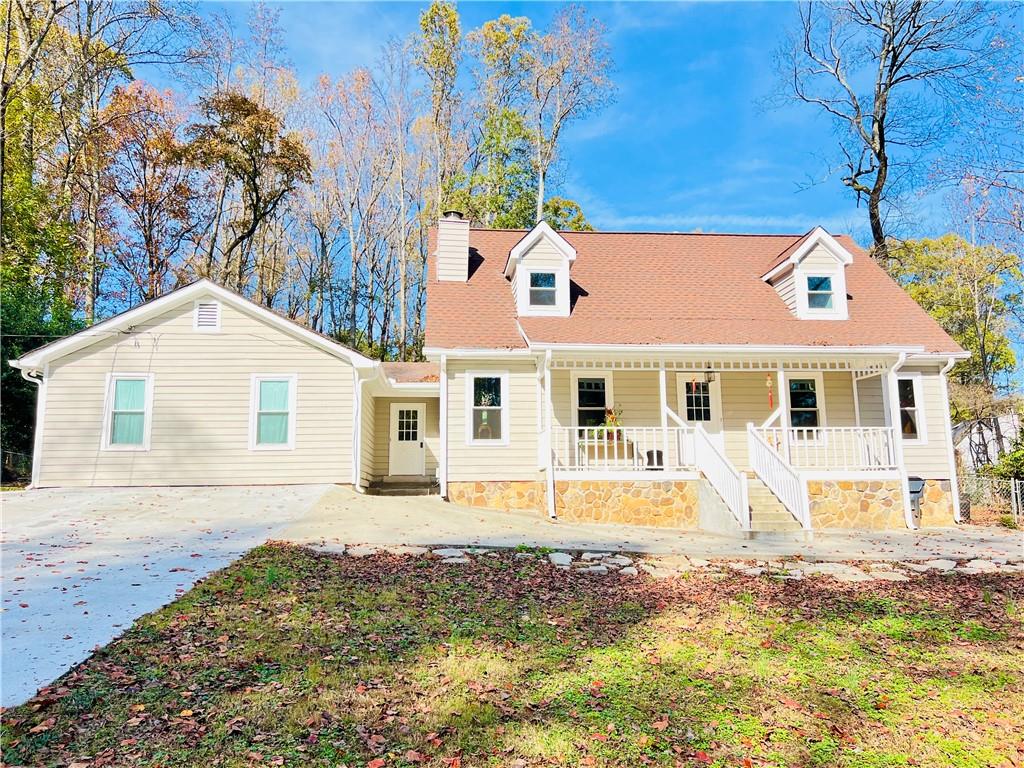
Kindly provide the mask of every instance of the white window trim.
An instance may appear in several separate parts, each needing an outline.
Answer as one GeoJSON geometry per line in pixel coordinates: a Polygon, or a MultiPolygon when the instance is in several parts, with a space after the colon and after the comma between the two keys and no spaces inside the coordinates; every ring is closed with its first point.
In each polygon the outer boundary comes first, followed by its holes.
{"type": "Polygon", "coordinates": [[[509,395],[509,370],[473,370],[465,372],[465,439],[466,445],[500,447],[509,445],[510,406],[509,395]],[[501,415],[501,437],[492,439],[476,439],[473,434],[473,410],[474,378],[496,378],[500,380],[501,403],[500,407],[501,415]]]}
{"type": "Polygon", "coordinates": [[[898,383],[902,380],[909,380],[913,382],[915,409],[917,417],[918,436],[914,438],[902,437],[902,408],[897,401],[897,409],[900,413],[900,421],[894,426],[904,445],[922,445],[927,443],[927,415],[925,409],[923,378],[921,372],[897,372],[897,399],[898,397],[898,383]]]}
{"type": "Polygon", "coordinates": [[[153,408],[153,393],[155,377],[153,373],[110,372],[106,377],[106,387],[101,444],[101,450],[110,451],[149,452],[151,445],[152,414],[153,408]],[[141,445],[111,444],[111,435],[115,382],[121,379],[143,379],[146,383],[144,411],[143,443],[141,445]]]}
{"type": "Polygon", "coordinates": [[[193,330],[202,333],[218,333],[221,329],[222,310],[223,308],[221,302],[208,298],[194,300],[193,306],[193,330]],[[214,304],[217,308],[217,322],[216,326],[210,327],[201,327],[199,324],[199,306],[202,304],[214,304]]]}
{"type": "Polygon", "coordinates": [[[841,320],[848,319],[847,296],[847,291],[845,279],[845,267],[838,264],[833,268],[805,268],[802,264],[794,272],[797,316],[802,319],[818,319],[841,320]],[[831,279],[833,308],[810,308],[809,303],[809,296],[808,281],[809,277],[827,277],[831,279]]]}
{"type": "Polygon", "coordinates": [[[545,310],[558,306],[559,298],[559,271],[556,269],[547,270],[539,268],[528,270],[528,273],[525,287],[527,291],[526,300],[530,307],[531,311],[540,309],[545,310]],[[555,300],[553,304],[549,305],[532,303],[532,291],[549,291],[554,294],[555,300]],[[553,276],[554,280],[554,285],[550,287],[534,287],[532,284],[532,276],[535,274],[549,274],[553,276]]]}
{"type": "Polygon", "coordinates": [[[540,267],[525,267],[517,270],[515,278],[516,282],[517,311],[520,316],[552,316],[567,317],[570,313],[570,275],[567,261],[558,266],[540,267]],[[543,305],[535,306],[530,303],[530,276],[535,273],[553,273],[555,277],[555,291],[556,301],[554,305],[543,305]]]}
{"type": "Polygon", "coordinates": [[[250,406],[248,447],[250,451],[290,451],[295,449],[295,435],[297,416],[297,385],[298,375],[294,373],[287,374],[255,373],[251,375],[250,390],[250,406]],[[259,398],[259,383],[264,380],[271,381],[282,381],[287,380],[289,384],[289,402],[288,441],[284,444],[269,444],[263,445],[257,444],[257,421],[259,398]]]}
{"type": "Polygon", "coordinates": [[[584,371],[572,370],[571,375],[571,423],[573,427],[579,427],[578,420],[578,393],[578,382],[580,378],[589,379],[601,379],[605,380],[606,408],[614,408],[613,375],[612,371],[584,371]]]}
{"type": "Polygon", "coordinates": [[[791,419],[792,405],[790,386],[791,380],[810,379],[815,380],[815,390],[817,398],[817,408],[819,416],[819,422],[818,429],[823,429],[827,427],[826,398],[823,373],[819,371],[786,371],[784,379],[786,402],[785,424],[788,429],[813,429],[801,427],[793,427],[791,419]]]}
{"type": "MultiPolygon", "coordinates": [[[[696,370],[692,371],[676,371],[676,398],[677,414],[685,423],[691,424],[687,417],[685,395],[685,384],[693,380],[695,376],[702,380],[706,379],[707,370],[696,370]]],[[[722,410],[721,385],[721,377],[720,372],[715,372],[715,380],[709,383],[709,394],[713,417],[717,416],[717,423],[716,428],[724,431],[724,418],[722,410]]],[[[708,422],[699,422],[702,426],[708,422]]],[[[714,417],[711,423],[715,422],[714,417]]]]}

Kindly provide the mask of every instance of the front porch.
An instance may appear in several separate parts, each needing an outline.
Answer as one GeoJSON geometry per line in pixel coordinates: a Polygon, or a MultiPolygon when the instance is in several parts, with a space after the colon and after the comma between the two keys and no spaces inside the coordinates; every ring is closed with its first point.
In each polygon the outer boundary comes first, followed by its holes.
{"type": "MultiPolygon", "coordinates": [[[[542,385],[549,512],[565,517],[566,489],[594,488],[594,483],[628,483],[633,489],[642,483],[683,484],[697,481],[712,486],[722,526],[744,530],[807,529],[839,525],[871,527],[907,527],[910,523],[910,503],[897,429],[900,418],[894,373],[897,357],[857,356],[841,359],[801,358],[694,359],[676,358],[603,360],[547,356],[542,385]]],[[[580,492],[572,497],[577,503],[587,494],[580,492]]]]}

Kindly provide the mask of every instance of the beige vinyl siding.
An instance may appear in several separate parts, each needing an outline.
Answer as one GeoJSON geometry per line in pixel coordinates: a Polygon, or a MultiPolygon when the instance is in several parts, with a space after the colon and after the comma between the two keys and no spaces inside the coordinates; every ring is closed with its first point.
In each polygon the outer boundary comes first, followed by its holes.
{"type": "Polygon", "coordinates": [[[796,299],[796,284],[794,271],[790,270],[787,274],[775,281],[776,282],[772,285],[790,310],[795,313],[797,308],[796,299]]]}
{"type": "Polygon", "coordinates": [[[366,488],[374,478],[374,469],[376,458],[376,452],[377,438],[375,428],[376,403],[380,401],[372,395],[364,391],[361,405],[360,426],[360,487],[366,488]]]}
{"type": "Polygon", "coordinates": [[[115,335],[50,363],[44,421],[40,486],[259,484],[326,482],[351,483],[352,477],[353,370],[350,364],[226,304],[221,305],[221,332],[195,332],[192,327],[193,303],[189,301],[137,326],[131,333],[115,335]],[[114,373],[153,373],[151,450],[147,451],[102,451],[101,447],[107,374],[114,373]],[[297,375],[295,450],[248,450],[252,377],[253,373],[297,375]]]}
{"type": "Polygon", "coordinates": [[[778,406],[777,380],[774,372],[765,371],[756,373],[738,372],[720,372],[724,438],[726,455],[738,468],[749,469],[747,445],[747,424],[752,423],[759,426],[770,416],[772,410],[768,404],[768,391],[766,380],[768,376],[773,377],[774,407],[778,406]]]}
{"type": "Polygon", "coordinates": [[[899,373],[920,372],[924,398],[924,420],[926,427],[926,442],[922,444],[904,442],[903,450],[906,469],[911,476],[918,476],[928,479],[948,479],[950,475],[950,467],[948,445],[946,438],[946,421],[949,417],[949,405],[942,395],[941,375],[938,368],[930,368],[905,366],[899,373]]]}
{"type": "Polygon", "coordinates": [[[882,427],[888,425],[885,410],[885,401],[883,395],[883,376],[876,376],[858,381],[857,383],[858,401],[860,411],[861,425],[871,427],[882,427]]]}
{"type": "MultiPolygon", "coordinates": [[[[624,426],[660,426],[660,394],[659,375],[657,371],[617,371],[579,370],[578,378],[598,377],[605,375],[611,378],[613,406],[622,410],[622,422],[624,426]]],[[[573,403],[573,376],[571,370],[557,369],[552,372],[552,409],[554,426],[574,426],[573,403]]],[[[675,371],[666,370],[667,402],[672,410],[677,410],[675,371]]]]}
{"type": "Polygon", "coordinates": [[[438,468],[440,448],[439,427],[439,401],[437,397],[382,398],[378,397],[376,403],[373,429],[374,439],[374,453],[373,474],[375,478],[383,478],[389,474],[389,455],[391,432],[390,416],[392,403],[404,403],[421,404],[425,406],[424,423],[425,476],[434,477],[438,468]]]}
{"type": "Polygon", "coordinates": [[[441,221],[438,225],[436,258],[437,276],[438,280],[448,280],[464,282],[468,279],[469,255],[469,221],[463,222],[441,221]]]}
{"type": "Polygon", "coordinates": [[[533,360],[483,360],[449,361],[447,366],[448,386],[448,481],[485,480],[539,480],[538,463],[538,448],[536,367],[533,360]],[[492,372],[497,375],[504,371],[509,372],[509,444],[500,446],[468,445],[466,439],[466,371],[492,372]]]}
{"type": "Polygon", "coordinates": [[[565,262],[565,257],[546,237],[542,237],[539,241],[530,248],[522,257],[522,265],[530,269],[541,268],[557,269],[563,266],[565,262]]]}
{"type": "Polygon", "coordinates": [[[818,245],[809,252],[800,262],[800,267],[806,271],[812,271],[816,269],[834,270],[839,264],[837,260],[827,249],[822,246],[818,245]]]}

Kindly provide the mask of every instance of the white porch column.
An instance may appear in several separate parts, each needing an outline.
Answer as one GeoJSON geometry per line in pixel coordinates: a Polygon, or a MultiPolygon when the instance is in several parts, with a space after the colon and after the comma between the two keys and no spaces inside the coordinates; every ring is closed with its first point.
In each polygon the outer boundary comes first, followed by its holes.
{"type": "Polygon", "coordinates": [[[962,523],[961,514],[959,487],[955,454],[955,448],[952,437],[952,426],[949,405],[948,380],[948,374],[956,362],[956,358],[950,357],[947,363],[940,372],[940,384],[943,401],[946,444],[949,466],[951,498],[953,505],[954,520],[958,523],[962,523]]]}
{"type": "Polygon", "coordinates": [[[789,406],[788,399],[788,389],[784,370],[780,367],[777,371],[777,384],[779,403],[779,425],[782,429],[783,439],[783,449],[786,462],[791,465],[792,461],[791,455],[789,406]]]}
{"type": "Polygon", "coordinates": [[[861,425],[861,419],[859,397],[859,391],[858,380],[856,372],[851,372],[851,379],[853,400],[855,419],[855,426],[860,427],[861,425]]]}
{"type": "Polygon", "coordinates": [[[906,359],[906,353],[901,353],[896,363],[883,374],[883,390],[885,394],[886,408],[886,421],[891,430],[895,462],[899,468],[906,526],[910,529],[916,529],[913,519],[912,507],[910,498],[907,468],[905,464],[902,437],[897,372],[904,364],[906,359]]]}
{"type": "MultiPolygon", "coordinates": [[[[664,361],[659,362],[659,385],[660,407],[660,423],[662,434],[661,446],[662,450],[662,468],[666,470],[669,464],[668,413],[666,372],[665,368],[664,361]]],[[[681,458],[677,457],[675,464],[681,464],[681,458]]]]}
{"type": "Polygon", "coordinates": [[[547,510],[550,518],[556,518],[555,496],[554,463],[551,441],[553,434],[552,378],[551,377],[551,349],[545,352],[544,367],[544,382],[545,402],[544,406],[547,462],[546,477],[546,494],[547,510]]]}

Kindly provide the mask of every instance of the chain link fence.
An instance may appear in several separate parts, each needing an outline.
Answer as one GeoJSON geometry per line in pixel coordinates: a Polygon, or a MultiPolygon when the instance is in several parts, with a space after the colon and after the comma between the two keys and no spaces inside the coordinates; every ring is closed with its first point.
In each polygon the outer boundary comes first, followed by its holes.
{"type": "Polygon", "coordinates": [[[32,459],[31,455],[4,450],[0,454],[0,467],[2,467],[2,476],[0,482],[6,485],[19,485],[26,484],[31,480],[32,468],[32,459]]]}
{"type": "Polygon", "coordinates": [[[1007,519],[1012,520],[1015,527],[1020,527],[1024,521],[1024,480],[986,476],[973,473],[964,473],[959,477],[961,504],[961,514],[964,520],[978,523],[997,522],[1007,519]]]}

